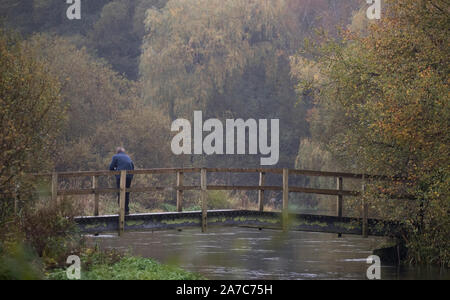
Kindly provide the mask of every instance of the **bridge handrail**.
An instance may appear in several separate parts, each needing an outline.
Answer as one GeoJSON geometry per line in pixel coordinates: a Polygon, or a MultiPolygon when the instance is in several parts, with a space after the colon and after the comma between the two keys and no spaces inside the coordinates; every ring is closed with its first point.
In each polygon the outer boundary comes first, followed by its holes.
{"type": "MultiPolygon", "coordinates": [[[[375,175],[358,173],[338,172],[294,169],[288,169],[289,174],[320,177],[338,177],[356,179],[388,180],[405,180],[407,179],[397,176],[375,175]]],[[[65,172],[43,173],[36,173],[30,174],[31,176],[42,177],[49,177],[56,173],[60,177],[73,177],[96,176],[107,176],[120,175],[120,171],[99,170],[101,171],[79,171],[65,172]]],[[[283,174],[283,168],[203,168],[209,173],[262,173],[283,174]]],[[[165,174],[169,173],[176,174],[177,172],[190,173],[200,172],[202,168],[153,168],[151,169],[139,169],[131,171],[127,171],[127,174],[131,174],[136,175],[141,174],[165,174]]]]}

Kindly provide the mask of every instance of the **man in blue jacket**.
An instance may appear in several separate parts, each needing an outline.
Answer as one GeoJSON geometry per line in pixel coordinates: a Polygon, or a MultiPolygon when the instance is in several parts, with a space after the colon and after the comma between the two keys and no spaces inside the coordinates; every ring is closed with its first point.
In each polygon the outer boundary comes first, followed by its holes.
{"type": "MultiPolygon", "coordinates": [[[[130,170],[134,170],[134,165],[130,157],[125,153],[125,149],[119,146],[116,150],[117,154],[113,156],[112,161],[109,168],[112,171],[130,170]]],[[[129,213],[129,192],[126,192],[125,207],[125,214],[128,215],[129,213]]],[[[126,188],[130,188],[133,177],[133,174],[127,174],[126,179],[126,188]]],[[[116,175],[116,185],[119,190],[120,187],[120,175],[116,175]]],[[[118,195],[119,202],[120,200],[120,192],[118,195]]]]}

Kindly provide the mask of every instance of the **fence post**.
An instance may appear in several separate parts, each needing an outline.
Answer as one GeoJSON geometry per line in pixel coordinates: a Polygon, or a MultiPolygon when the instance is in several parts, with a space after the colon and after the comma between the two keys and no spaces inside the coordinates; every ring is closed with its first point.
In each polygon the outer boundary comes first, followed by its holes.
{"type": "Polygon", "coordinates": [[[289,202],[288,204],[289,194],[289,188],[288,184],[289,176],[289,170],[285,168],[283,170],[283,192],[282,213],[282,223],[283,231],[286,231],[288,228],[288,215],[289,213],[288,208],[289,202]]]}
{"type": "Polygon", "coordinates": [[[58,188],[58,174],[55,172],[52,173],[51,191],[51,201],[52,205],[56,205],[57,204],[58,188]]]}
{"type": "Polygon", "coordinates": [[[368,204],[366,203],[365,196],[365,177],[363,174],[362,183],[362,190],[361,194],[362,198],[362,234],[363,238],[367,238],[368,236],[368,204]]]}
{"type": "MultiPolygon", "coordinates": [[[[339,219],[340,221],[343,215],[343,195],[340,193],[339,194],[337,197],[337,215],[339,219]]],[[[337,180],[337,190],[340,192],[344,189],[343,188],[343,177],[338,177],[337,180]]],[[[342,237],[342,233],[338,233],[338,237],[342,237]]]]}
{"type": "Polygon", "coordinates": [[[120,175],[120,183],[119,204],[119,236],[123,235],[124,230],[125,220],[125,205],[126,185],[126,170],[121,170],[120,175]]]}
{"type": "Polygon", "coordinates": [[[202,227],[202,232],[206,232],[207,228],[207,196],[208,198],[207,191],[207,176],[206,169],[202,167],[201,172],[201,195],[202,215],[201,225],[202,227]]]}
{"type": "MultiPolygon", "coordinates": [[[[178,212],[182,212],[183,191],[184,190],[178,189],[177,189],[176,198],[177,196],[176,201],[177,210],[178,212]]],[[[183,185],[183,172],[178,171],[177,174],[177,188],[181,188],[183,185]]]]}
{"type": "Polygon", "coordinates": [[[99,214],[99,194],[97,190],[98,188],[98,176],[92,176],[92,187],[94,190],[94,216],[98,216],[99,214]]]}
{"type": "MultiPolygon", "coordinates": [[[[258,203],[259,211],[263,212],[264,210],[264,190],[260,189],[258,192],[258,203]]],[[[259,175],[259,187],[263,187],[265,183],[265,174],[264,172],[260,172],[259,175]]]]}

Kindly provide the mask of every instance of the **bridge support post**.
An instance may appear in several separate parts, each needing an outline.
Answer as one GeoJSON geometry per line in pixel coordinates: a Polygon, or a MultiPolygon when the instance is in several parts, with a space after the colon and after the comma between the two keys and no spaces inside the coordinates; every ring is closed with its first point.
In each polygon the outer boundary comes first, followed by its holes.
{"type": "Polygon", "coordinates": [[[94,190],[94,216],[98,216],[99,214],[99,194],[97,190],[98,188],[98,176],[92,176],[92,187],[94,190]]]}
{"type": "Polygon", "coordinates": [[[208,198],[207,191],[207,172],[205,168],[201,168],[201,195],[202,215],[201,224],[202,228],[202,232],[206,232],[207,230],[207,196],[208,198]]]}
{"type": "MultiPolygon", "coordinates": [[[[177,210],[178,212],[182,212],[183,191],[184,190],[178,189],[177,189],[177,204],[176,202],[177,210]]],[[[183,184],[183,172],[177,172],[177,188],[182,188],[183,184]]]]}
{"type": "MultiPolygon", "coordinates": [[[[340,193],[337,197],[337,216],[341,219],[343,215],[343,195],[340,193]]],[[[342,192],[343,188],[343,177],[338,177],[337,180],[337,190],[340,192],[342,192]]],[[[342,233],[338,233],[338,237],[342,237],[342,233]]]]}
{"type": "Polygon", "coordinates": [[[126,185],[126,170],[122,170],[120,173],[120,183],[119,204],[119,236],[123,235],[124,231],[125,219],[125,205],[126,185]]]}
{"type": "MultiPolygon", "coordinates": [[[[264,190],[260,189],[258,192],[258,203],[259,211],[263,212],[264,210],[264,190]]],[[[260,172],[259,175],[259,187],[263,187],[265,183],[265,174],[264,172],[260,172]]]]}
{"type": "Polygon", "coordinates": [[[288,184],[289,174],[289,170],[285,168],[284,170],[283,168],[283,192],[282,213],[282,223],[283,231],[287,231],[289,219],[288,220],[289,214],[288,208],[289,202],[288,204],[289,194],[289,188],[288,184]]]}
{"type": "Polygon", "coordinates": [[[52,205],[56,205],[57,204],[58,188],[58,174],[55,172],[52,173],[51,191],[51,199],[52,205]]]}
{"type": "Polygon", "coordinates": [[[366,203],[365,194],[365,178],[363,174],[362,185],[362,190],[361,194],[362,198],[362,234],[363,238],[367,238],[368,236],[368,204],[366,203]]]}

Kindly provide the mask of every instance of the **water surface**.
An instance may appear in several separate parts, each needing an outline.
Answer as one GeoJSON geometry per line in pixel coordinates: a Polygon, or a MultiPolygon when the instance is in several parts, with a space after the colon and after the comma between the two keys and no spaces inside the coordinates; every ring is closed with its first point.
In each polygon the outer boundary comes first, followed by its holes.
{"type": "MultiPolygon", "coordinates": [[[[148,232],[127,232],[120,238],[114,235],[89,236],[89,242],[96,243],[101,247],[128,250],[135,255],[154,258],[164,263],[174,264],[188,270],[199,273],[210,279],[238,279],[366,279],[366,271],[369,266],[366,262],[367,257],[372,254],[371,250],[385,240],[381,237],[370,237],[365,239],[355,235],[345,235],[339,239],[336,234],[303,232],[293,231],[285,233],[275,230],[260,230],[251,228],[235,227],[209,228],[208,233],[201,233],[199,228],[185,229],[181,231],[173,230],[148,232]]],[[[390,266],[382,264],[381,273],[382,279],[450,279],[448,271],[437,268],[400,267],[390,266]]]]}

